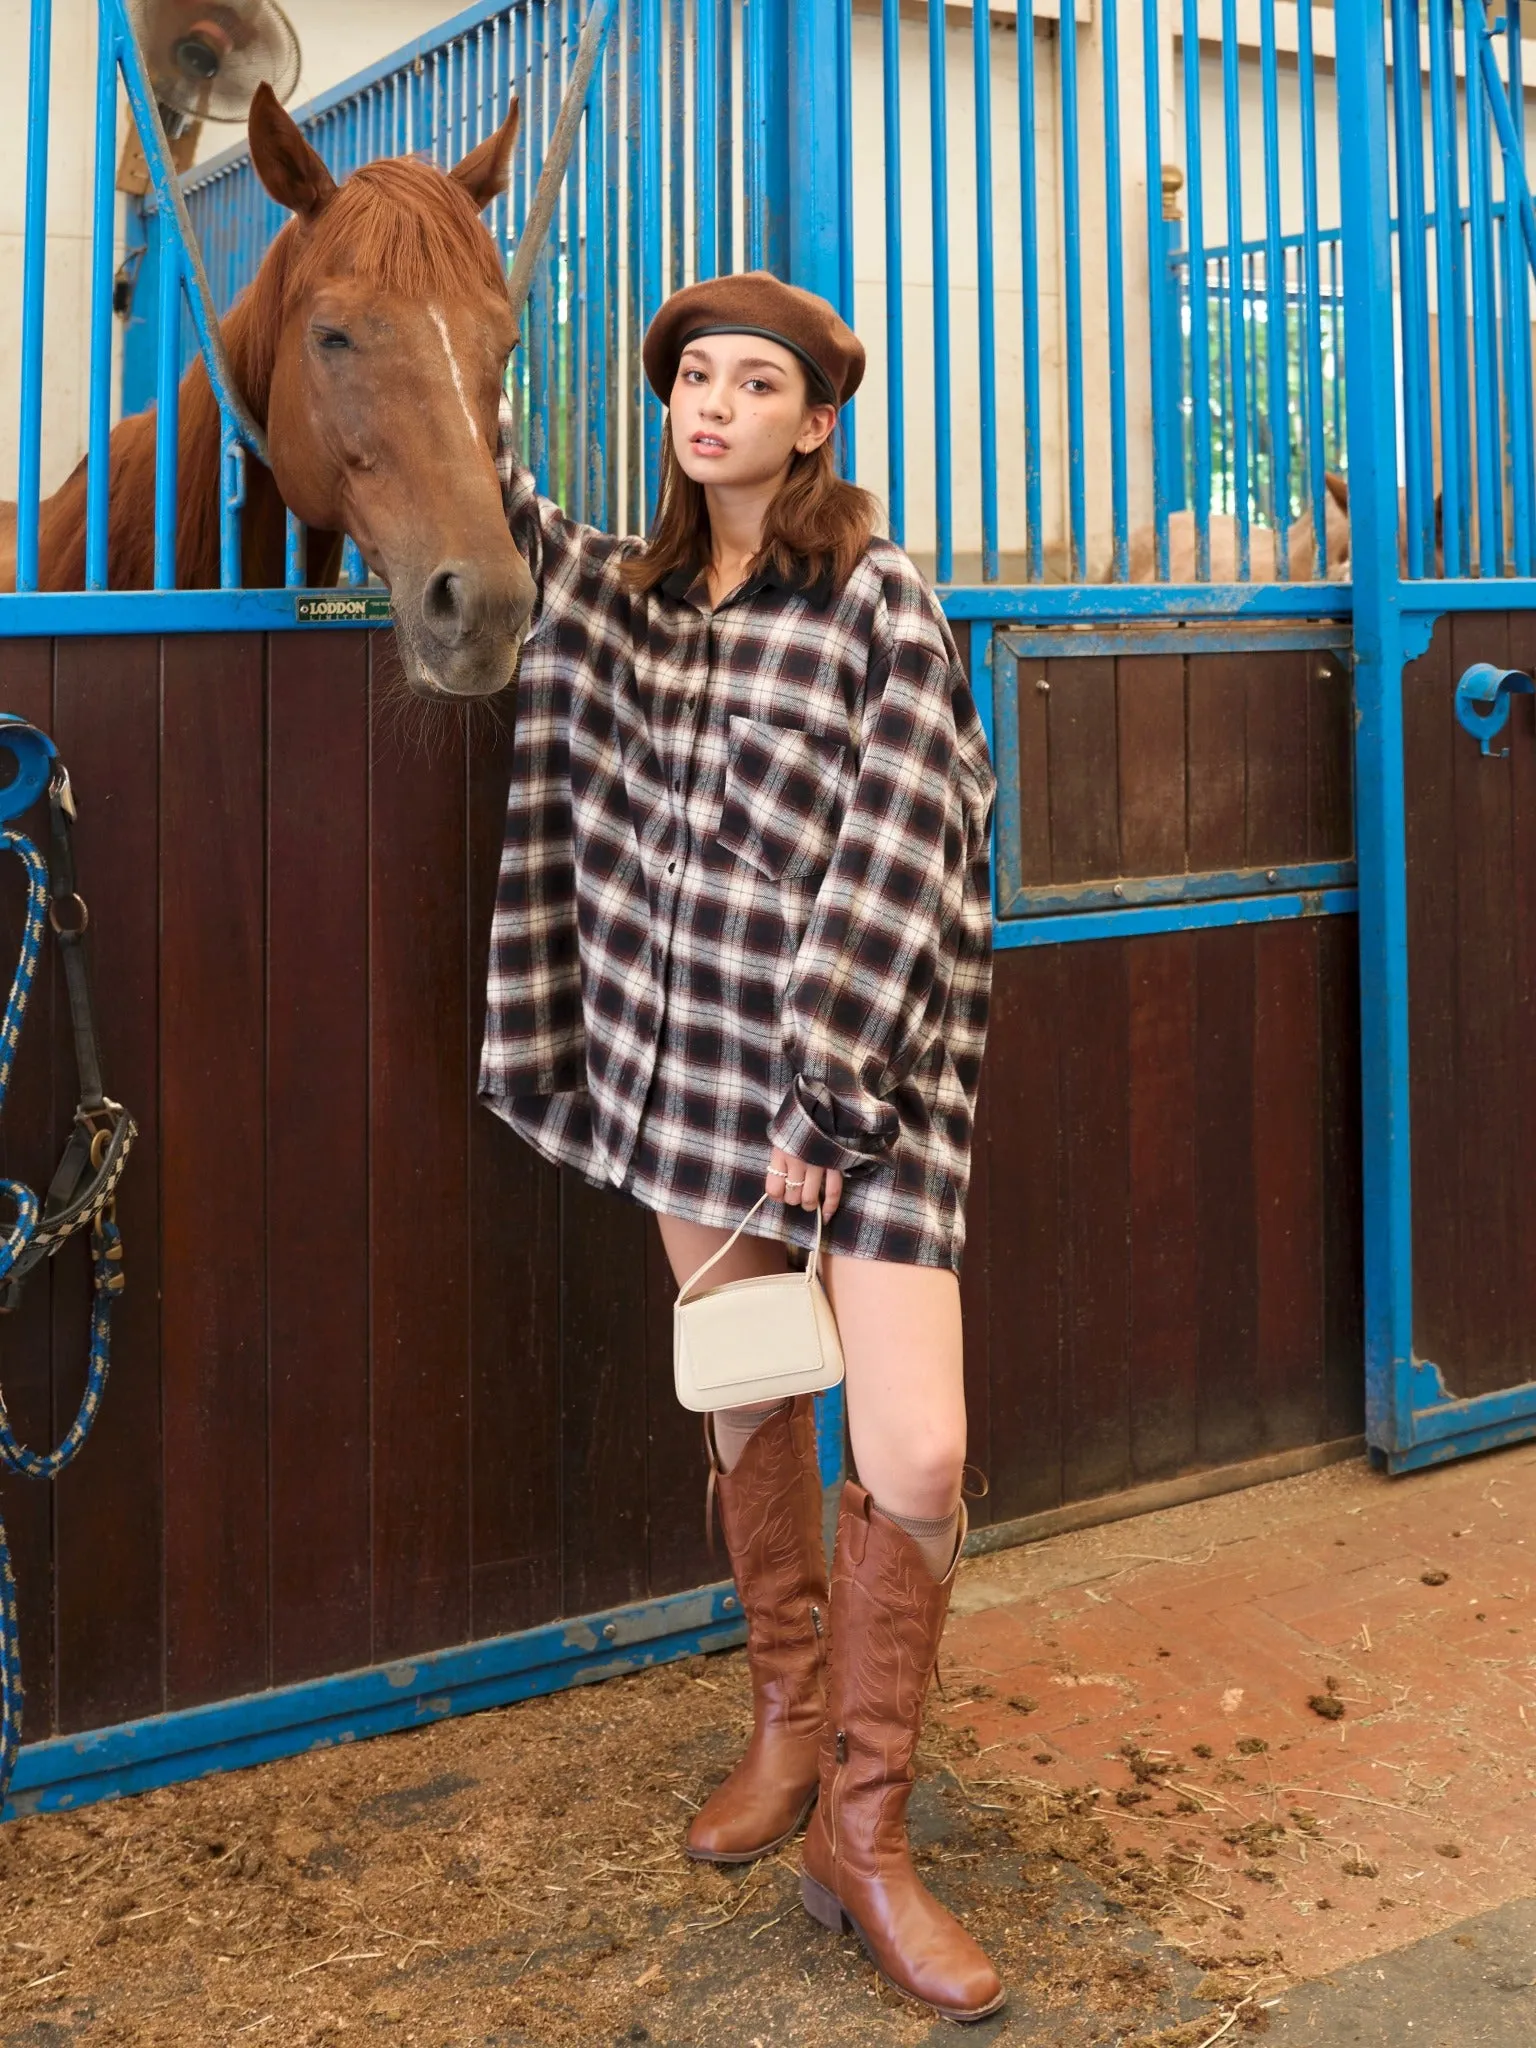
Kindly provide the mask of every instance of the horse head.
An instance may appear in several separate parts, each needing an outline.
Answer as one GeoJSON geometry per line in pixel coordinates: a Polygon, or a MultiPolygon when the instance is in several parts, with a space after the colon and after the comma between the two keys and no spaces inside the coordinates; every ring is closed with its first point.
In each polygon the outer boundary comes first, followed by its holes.
{"type": "Polygon", "coordinates": [[[480,213],[504,191],[519,109],[448,174],[416,159],[384,159],[362,166],[339,186],[269,88],[260,88],[248,124],[253,164],[269,194],[294,215],[273,251],[270,361],[262,365],[271,469],[285,504],[314,529],[351,534],[369,566],[390,587],[397,638],[407,681],[421,695],[469,699],[497,693],[511,681],[536,596],[533,581],[508,532],[494,460],[503,380],[516,335],[501,257],[480,213]]]}

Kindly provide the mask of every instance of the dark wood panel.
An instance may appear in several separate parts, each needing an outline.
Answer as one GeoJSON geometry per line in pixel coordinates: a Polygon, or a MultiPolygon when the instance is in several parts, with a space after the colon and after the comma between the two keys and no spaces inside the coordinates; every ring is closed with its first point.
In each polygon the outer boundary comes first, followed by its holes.
{"type": "Polygon", "coordinates": [[[1061,1498],[1062,1389],[1060,1364],[1067,1293],[1063,1262],[1063,1179],[1066,1155],[1062,1133],[1060,968],[1063,948],[1046,947],[999,955],[995,961],[992,1018],[982,1089],[988,1101],[991,1137],[987,1237],[969,1247],[968,1260],[985,1258],[988,1267],[989,1461],[992,1515],[1001,1521],[1057,1505],[1061,1498]]]}
{"type": "MultiPolygon", "coordinates": [[[[992,1464],[991,1367],[991,1268],[986,1253],[990,1235],[991,1114],[990,1070],[985,1067],[978,1095],[977,1117],[972,1146],[971,1180],[966,1207],[966,1244],[960,1279],[967,1428],[967,1459],[991,1481],[992,1464]]],[[[977,1528],[997,1518],[995,1500],[990,1493],[967,1503],[971,1522],[977,1528]]]]}
{"type": "Polygon", "coordinates": [[[646,1590],[646,1281],[649,1237],[656,1227],[647,1212],[610,1193],[589,1188],[576,1174],[562,1174],[562,1426],[563,1610],[571,1615],[638,1597],[646,1590]]]}
{"type": "Polygon", "coordinates": [[[368,1318],[368,646],[363,636],[282,634],[270,639],[268,766],[268,1303],[270,1359],[272,1682],[287,1683],[369,1661],[372,1650],[368,1318]]]}
{"type": "Polygon", "coordinates": [[[1311,690],[1307,671],[1310,659],[1307,653],[1268,651],[1249,656],[1246,686],[1247,864],[1254,867],[1303,859],[1309,836],[1309,766],[1308,715],[1311,690]]]}
{"type": "MultiPolygon", "coordinates": [[[[560,1607],[560,1396],[559,1175],[498,1118],[476,1105],[469,1115],[471,1352],[472,1626],[477,1637],[513,1631],[549,1618],[560,1607]]],[[[510,720],[471,741],[469,764],[469,945],[466,990],[475,1083],[484,1019],[485,976],[511,760],[510,720]]]]}
{"type": "MultiPolygon", "coordinates": [[[[29,1739],[47,1734],[54,1727],[56,1707],[53,1508],[48,1484],[9,1476],[0,1482],[0,1513],[5,1516],[16,1577],[23,1663],[26,1676],[25,1731],[29,1739]]],[[[58,1152],[53,1100],[53,1013],[58,993],[51,945],[36,979],[0,1125],[0,1174],[23,1181],[42,1198],[58,1152]]],[[[53,1446],[57,1411],[51,1341],[51,1293],[54,1276],[50,1266],[32,1276],[19,1307],[0,1326],[0,1381],[12,1422],[22,1442],[42,1451],[53,1446]]],[[[6,648],[1,706],[49,730],[52,722],[53,669],[49,642],[13,643],[6,648]]],[[[27,904],[26,876],[20,862],[7,852],[0,867],[0,1004],[19,955],[27,904]]],[[[36,809],[24,822],[47,852],[46,816],[36,809]]],[[[63,1282],[80,1281],[77,1263],[71,1259],[63,1282]]],[[[71,1372],[67,1384],[78,1389],[80,1374],[71,1372]]]]}
{"type": "MultiPolygon", "coordinates": [[[[1512,869],[1511,913],[1514,930],[1514,972],[1510,995],[1514,1011],[1512,1026],[1516,1043],[1528,1049],[1536,1042],[1536,700],[1526,695],[1514,699],[1509,731],[1512,796],[1512,869]]],[[[1536,1209],[1536,1175],[1529,1170],[1536,1153],[1536,1096],[1528,1072],[1517,1084],[1508,1103],[1511,1142],[1522,1169],[1516,1176],[1517,1215],[1514,1313],[1518,1360],[1524,1377],[1536,1376],[1536,1209]]],[[[1512,613],[1509,623],[1509,651],[1511,664],[1536,674],[1536,613],[1512,613]]]]}
{"type": "MultiPolygon", "coordinates": [[[[91,907],[90,961],[106,1087],[132,1110],[140,1135],[117,1196],[127,1287],[113,1314],[111,1375],[91,1441],[79,1460],[56,1481],[59,1721],[67,1729],[96,1726],[157,1712],[163,1704],[161,1341],[159,1059],[160,648],[156,640],[67,640],[58,642],[53,735],[72,776],[79,813],[75,836],[79,884],[91,907]],[[103,705],[103,684],[111,689],[110,714],[103,705]]],[[[61,1268],[54,1290],[54,1341],[62,1388],[77,1388],[89,1351],[90,1292],[83,1247],[61,1268]]],[[[55,1097],[60,1124],[73,1108],[75,1069],[63,1004],[54,1015],[55,1097]]]]}
{"type": "Polygon", "coordinates": [[[1476,750],[1454,721],[1449,622],[1440,622],[1428,651],[1405,670],[1403,690],[1407,896],[1415,1351],[1427,1360],[1449,1360],[1460,1356],[1457,1134],[1457,869],[1454,832],[1454,772],[1458,742],[1476,750]]]}
{"type": "Polygon", "coordinates": [[[1255,1178],[1257,1290],[1255,1394],[1265,1416],[1266,1431],[1288,1442],[1301,1441],[1318,1426],[1323,1410],[1322,1188],[1321,1183],[1322,1091],[1317,921],[1283,922],[1267,932],[1255,952],[1254,1113],[1253,1157],[1255,1178]]]}
{"type": "Polygon", "coordinates": [[[1341,651],[1329,650],[1305,656],[1310,680],[1310,699],[1308,707],[1309,801],[1308,859],[1316,860],[1349,858],[1354,850],[1353,784],[1354,733],[1352,671],[1349,657],[1341,651]]]}
{"type": "Polygon", "coordinates": [[[1052,880],[1050,714],[1050,686],[1047,662],[1025,658],[1017,666],[1019,753],[1019,881],[1025,885],[1046,883],[1052,880]]]}
{"type": "Polygon", "coordinates": [[[1151,937],[1128,949],[1129,1012],[1130,1314],[1131,1450],[1135,1479],[1148,1482],[1188,1468],[1197,1459],[1198,1361],[1193,1341],[1198,1287],[1196,1193],[1195,934],[1186,932],[1151,937]]]}
{"type": "MultiPolygon", "coordinates": [[[[1518,1178],[1530,1169],[1511,1144],[1511,1107],[1517,1091],[1530,1086],[1529,1048],[1516,1038],[1512,754],[1486,756],[1459,728],[1453,743],[1457,917],[1455,964],[1458,1158],[1457,1243],[1459,1326],[1456,1356],[1444,1359],[1447,1385],[1458,1394],[1473,1394],[1523,1380],[1536,1370],[1536,1360],[1521,1360],[1515,1315],[1517,1263],[1532,1251],[1518,1242],[1518,1178]]],[[[1458,677],[1473,661],[1508,662],[1508,621],[1504,615],[1461,615],[1451,623],[1451,676],[1458,677]]]]}
{"type": "Polygon", "coordinates": [[[1191,657],[1187,677],[1188,756],[1188,865],[1191,870],[1225,871],[1242,866],[1246,858],[1246,749],[1245,682],[1248,657],[1233,653],[1191,657]]]}
{"type": "Polygon", "coordinates": [[[646,1463],[644,1487],[648,1529],[648,1585],[652,1594],[682,1590],[727,1574],[730,1566],[717,1536],[713,1555],[706,1537],[704,1507],[708,1468],[700,1417],[680,1406],[675,1394],[672,1354],[672,1306],[676,1290],[658,1230],[652,1224],[645,1234],[645,1307],[643,1323],[646,1463]]]}
{"type": "Polygon", "coordinates": [[[1254,950],[1261,928],[1249,926],[1202,932],[1197,949],[1197,1221],[1199,1248],[1198,1356],[1199,1360],[1199,1444],[1204,1463],[1234,1462],[1266,1448],[1262,1411],[1254,1393],[1257,1308],[1257,1277],[1253,1110],[1254,1069],[1254,950]]]}
{"type": "Polygon", "coordinates": [[[161,861],[162,1327],[167,1705],[174,1708],[259,1687],[268,1679],[267,1408],[265,1310],[263,650],[259,639],[213,635],[167,638],[163,645],[161,861]]]}
{"type": "Polygon", "coordinates": [[[468,1241],[468,1067],[471,1032],[467,1012],[466,781],[462,730],[444,709],[434,730],[411,746],[384,710],[390,650],[373,663],[371,886],[371,1264],[375,1656],[389,1658],[464,1639],[469,1633],[470,1502],[468,1241]]]}
{"type": "Polygon", "coordinates": [[[1119,872],[1116,707],[1114,661],[1092,657],[1046,663],[1049,686],[1050,835],[1052,880],[1067,883],[1111,876],[1119,872]]]}
{"type": "Polygon", "coordinates": [[[1128,1261],[1129,1211],[1128,1048],[1125,945],[1113,942],[1067,945],[1061,964],[1063,1050],[1062,1069],[1063,1135],[1068,1150],[1066,1176],[1068,1290],[1062,1407],[1062,1484],[1068,1498],[1115,1491],[1129,1481],[1130,1428],[1128,1261]]]}
{"type": "Polygon", "coordinates": [[[1174,874],[1184,871],[1186,847],[1186,724],[1184,662],[1177,656],[1120,657],[1117,664],[1120,871],[1128,875],[1174,874]]]}
{"type": "Polygon", "coordinates": [[[1333,917],[1320,921],[1318,932],[1322,1098],[1322,1176],[1324,1413],[1317,1432],[1322,1441],[1335,1440],[1364,1430],[1363,1240],[1359,967],[1358,924],[1354,918],[1333,917]]]}

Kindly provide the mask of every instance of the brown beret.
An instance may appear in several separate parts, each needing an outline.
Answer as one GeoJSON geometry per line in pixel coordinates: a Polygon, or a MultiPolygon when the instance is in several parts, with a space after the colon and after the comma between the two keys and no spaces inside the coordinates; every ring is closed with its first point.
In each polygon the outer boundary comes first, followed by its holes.
{"type": "Polygon", "coordinates": [[[857,389],[864,374],[865,352],[857,337],[827,301],[760,270],[698,282],[671,295],[650,324],[643,345],[643,361],[648,383],[664,404],[669,402],[683,348],[705,334],[746,333],[773,340],[791,350],[806,367],[812,400],[842,405],[857,389]]]}

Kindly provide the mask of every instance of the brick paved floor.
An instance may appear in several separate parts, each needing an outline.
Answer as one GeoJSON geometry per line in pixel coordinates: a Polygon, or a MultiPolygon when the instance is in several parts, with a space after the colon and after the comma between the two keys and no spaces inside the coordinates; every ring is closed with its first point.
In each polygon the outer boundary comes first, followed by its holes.
{"type": "Polygon", "coordinates": [[[1093,1785],[1119,1848],[1188,1858],[1192,1884],[1165,1930],[1176,1940],[1279,1947],[1290,1974],[1304,1979],[1400,1946],[1536,1889],[1536,1445],[1523,1446],[1393,1481],[1360,1462],[978,1560],[963,1568],[941,1668],[948,1697],[938,1710],[974,1731],[985,1761],[1044,1785],[1093,1785]],[[1167,1768],[1136,1779],[1123,1751],[1128,1743],[1167,1768]],[[1313,1696],[1342,1703],[1342,1716],[1325,1720],[1308,1703],[1313,1696]]]}

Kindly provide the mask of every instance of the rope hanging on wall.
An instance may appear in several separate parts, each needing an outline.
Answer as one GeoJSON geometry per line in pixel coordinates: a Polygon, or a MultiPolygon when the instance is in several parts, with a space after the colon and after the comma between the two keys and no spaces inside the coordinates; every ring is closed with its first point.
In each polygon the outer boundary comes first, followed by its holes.
{"type": "MultiPolygon", "coordinates": [[[[3,1113],[21,1030],[41,954],[45,925],[56,934],[65,966],[79,1086],[73,1130],[43,1201],[21,1181],[0,1178],[0,1193],[14,1205],[14,1216],[0,1238],[0,1315],[15,1308],[25,1276],[83,1228],[91,1232],[93,1308],[86,1387],[73,1422],[54,1450],[35,1452],[16,1438],[0,1395],[0,1471],[44,1481],[57,1477],[77,1456],[94,1425],[108,1373],[112,1308],[124,1285],[121,1240],[115,1217],[115,1190],[137,1131],[130,1114],[103,1093],[84,947],[89,912],[75,890],[71,829],[75,813],[69,777],[48,736],[19,719],[0,713],[0,745],[15,757],[18,773],[0,792],[0,818],[14,818],[47,789],[54,860],[52,870],[30,837],[10,827],[0,830],[0,845],[18,856],[27,877],[27,907],[20,954],[0,1030],[0,1118],[3,1113]]],[[[21,1738],[23,1703],[16,1587],[4,1526],[0,1519],[0,1808],[3,1812],[21,1738]]]]}

